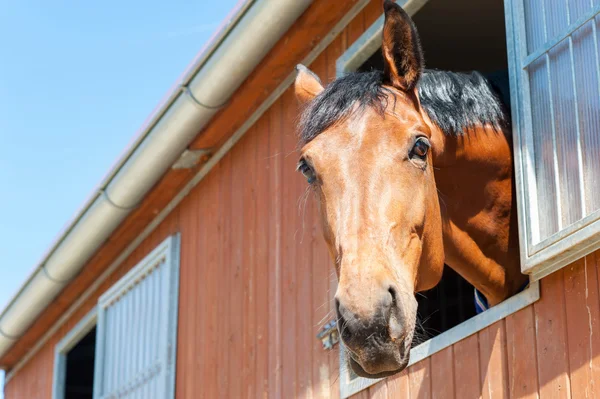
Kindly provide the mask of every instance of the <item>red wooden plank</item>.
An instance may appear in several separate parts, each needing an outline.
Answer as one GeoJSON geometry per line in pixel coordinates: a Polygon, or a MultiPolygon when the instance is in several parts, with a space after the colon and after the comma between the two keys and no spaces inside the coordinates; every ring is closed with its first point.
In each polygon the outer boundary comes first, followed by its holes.
{"type": "Polygon", "coordinates": [[[481,396],[479,369],[478,335],[474,334],[458,342],[453,347],[454,365],[455,392],[457,397],[468,399],[469,398],[477,398],[481,396]]]}
{"type": "Polygon", "coordinates": [[[364,16],[365,30],[369,28],[383,13],[382,1],[378,0],[371,0],[369,4],[364,8],[364,16]]]}
{"type": "Polygon", "coordinates": [[[282,272],[283,346],[283,382],[282,391],[285,398],[297,396],[297,361],[296,342],[298,334],[297,327],[298,315],[296,314],[297,280],[296,238],[297,224],[297,186],[294,168],[294,158],[289,155],[294,152],[296,142],[295,135],[292,129],[294,123],[295,113],[290,112],[296,100],[292,91],[288,89],[282,96],[283,108],[282,127],[280,132],[283,136],[281,171],[282,179],[282,241],[283,245],[282,252],[283,267],[282,272]]]}
{"type": "Polygon", "coordinates": [[[194,367],[190,377],[192,386],[191,392],[197,392],[198,387],[197,376],[202,376],[202,381],[203,389],[211,384],[210,375],[208,371],[211,366],[208,361],[205,351],[206,348],[205,343],[210,339],[208,330],[207,305],[212,299],[207,296],[207,287],[210,282],[208,279],[208,268],[205,256],[207,247],[208,236],[209,232],[203,227],[208,213],[208,205],[205,197],[207,189],[210,187],[210,182],[211,176],[210,175],[201,183],[197,200],[192,206],[197,207],[193,227],[195,231],[193,246],[194,253],[192,266],[196,271],[196,275],[194,282],[197,286],[192,288],[192,295],[195,299],[195,305],[196,313],[191,317],[196,321],[195,332],[192,338],[194,343],[194,349],[193,353],[194,361],[194,367]],[[199,284],[203,289],[197,289],[199,284]]]}
{"type": "Polygon", "coordinates": [[[510,397],[515,398],[537,398],[538,385],[536,355],[536,349],[533,307],[530,306],[514,314],[510,315],[506,318],[507,351],[508,367],[508,384],[510,397]]]}
{"type": "Polygon", "coordinates": [[[507,374],[507,366],[506,337],[504,321],[502,320],[479,332],[479,354],[480,374],[483,399],[508,399],[507,374]]]}
{"type": "Polygon", "coordinates": [[[219,195],[220,187],[219,182],[222,176],[221,168],[219,164],[212,170],[207,178],[205,191],[202,200],[204,204],[204,217],[199,220],[198,228],[204,232],[204,253],[197,256],[205,270],[205,288],[204,292],[199,291],[203,301],[203,307],[205,315],[205,323],[203,327],[206,332],[206,338],[203,343],[204,352],[201,356],[205,358],[205,374],[204,378],[206,382],[202,388],[207,397],[218,397],[218,366],[222,361],[218,354],[218,321],[219,317],[217,307],[223,295],[222,287],[218,283],[221,278],[220,272],[221,268],[219,262],[219,245],[217,241],[219,237],[217,228],[220,210],[219,195]]]}
{"type": "Polygon", "coordinates": [[[409,374],[407,368],[400,373],[393,376],[387,378],[387,382],[388,394],[390,398],[404,399],[408,399],[410,396],[410,387],[409,374]]]}
{"type": "MultiPolygon", "coordinates": [[[[180,267],[179,276],[178,323],[177,337],[176,380],[175,384],[176,392],[176,398],[181,398],[185,397],[186,389],[186,377],[188,368],[189,356],[186,352],[182,350],[184,346],[188,344],[188,340],[191,321],[187,316],[189,305],[190,280],[189,254],[187,242],[189,238],[187,231],[189,224],[187,218],[183,218],[180,227],[180,267]]],[[[181,212],[179,216],[188,214],[185,212],[181,212]]],[[[182,204],[186,203],[190,197],[182,202],[182,204]]]]}
{"type": "Polygon", "coordinates": [[[431,393],[431,377],[430,373],[431,367],[431,358],[428,357],[411,366],[409,369],[409,390],[411,399],[427,399],[432,398],[431,393]]]}
{"type": "Polygon", "coordinates": [[[229,313],[231,297],[229,294],[231,291],[231,286],[230,273],[227,271],[231,264],[231,229],[232,221],[230,215],[232,196],[232,161],[231,154],[227,154],[220,162],[219,195],[219,202],[221,205],[219,209],[219,230],[218,234],[219,246],[220,277],[217,284],[221,292],[229,293],[226,295],[221,295],[218,301],[218,312],[219,316],[217,328],[217,345],[219,349],[219,370],[222,370],[217,374],[218,392],[220,397],[229,397],[229,384],[230,378],[228,370],[229,346],[229,337],[231,333],[231,327],[229,313]]]}
{"type": "Polygon", "coordinates": [[[195,254],[195,243],[197,231],[195,225],[198,209],[196,205],[199,197],[197,190],[189,196],[182,204],[184,211],[182,212],[181,237],[180,285],[181,289],[179,307],[178,328],[181,333],[181,339],[178,344],[178,380],[177,387],[178,397],[188,397],[194,390],[193,381],[194,363],[195,343],[194,339],[196,326],[194,317],[188,317],[196,314],[194,289],[193,285],[196,280],[197,269],[194,264],[195,254]]]}
{"type": "Polygon", "coordinates": [[[438,399],[454,398],[454,394],[455,390],[454,385],[454,380],[453,376],[454,370],[453,347],[449,347],[441,351],[432,355],[431,362],[431,389],[432,397],[438,399]]]}
{"type": "Polygon", "coordinates": [[[370,397],[368,388],[359,392],[352,396],[351,395],[351,399],[369,399],[370,397]]]}
{"type": "Polygon", "coordinates": [[[256,166],[256,125],[242,138],[243,144],[242,164],[244,165],[243,173],[245,181],[242,193],[243,201],[242,216],[243,222],[243,260],[242,269],[243,303],[241,316],[243,333],[242,345],[243,371],[242,389],[246,397],[255,391],[254,380],[255,365],[256,309],[255,263],[256,211],[257,207],[255,190],[256,166]]]}
{"type": "Polygon", "coordinates": [[[545,398],[570,398],[566,316],[564,289],[564,272],[560,270],[545,278],[541,283],[541,300],[534,304],[536,323],[537,359],[540,393],[545,398]]]}
{"type": "Polygon", "coordinates": [[[270,231],[274,233],[269,241],[269,361],[269,392],[272,397],[278,398],[282,397],[282,308],[282,182],[282,154],[281,115],[283,108],[281,99],[273,104],[268,112],[270,124],[269,139],[269,192],[272,197],[269,209],[269,219],[270,231]]]}
{"type": "Polygon", "coordinates": [[[346,34],[346,48],[350,47],[365,31],[365,13],[364,9],[355,16],[355,17],[347,26],[345,30],[346,34]]]}
{"type": "Polygon", "coordinates": [[[385,399],[389,397],[388,386],[387,387],[387,382],[385,379],[368,388],[369,396],[372,399],[385,399]]]}
{"type": "Polygon", "coordinates": [[[232,150],[232,178],[230,218],[231,222],[231,262],[226,268],[230,276],[230,308],[227,316],[230,323],[229,348],[229,397],[242,397],[242,341],[244,332],[242,323],[243,295],[243,274],[242,269],[244,261],[243,252],[244,235],[243,216],[244,203],[242,194],[246,180],[244,173],[246,166],[243,161],[244,138],[232,150]]]}
{"type": "Polygon", "coordinates": [[[594,398],[600,396],[600,361],[598,352],[600,351],[600,336],[597,267],[595,255],[593,254],[575,262],[564,269],[565,302],[566,308],[568,353],[570,369],[571,394],[572,398],[594,398]]]}
{"type": "Polygon", "coordinates": [[[257,151],[255,183],[257,208],[256,219],[256,235],[255,239],[256,251],[256,310],[257,314],[256,327],[256,390],[255,397],[268,397],[268,381],[269,377],[268,368],[269,340],[268,334],[269,330],[269,263],[270,259],[269,248],[269,243],[272,236],[269,219],[269,205],[272,200],[272,195],[269,189],[269,168],[270,158],[269,138],[270,134],[269,115],[265,114],[257,123],[257,151]]]}

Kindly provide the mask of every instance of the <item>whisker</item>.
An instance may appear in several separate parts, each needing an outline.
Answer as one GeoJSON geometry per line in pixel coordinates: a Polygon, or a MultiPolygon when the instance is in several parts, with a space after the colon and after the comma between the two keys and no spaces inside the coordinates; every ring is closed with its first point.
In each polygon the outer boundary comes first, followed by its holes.
{"type": "Polygon", "coordinates": [[[287,158],[291,155],[297,152],[297,150],[295,149],[291,151],[286,155],[285,154],[284,158],[287,158]]]}
{"type": "Polygon", "coordinates": [[[268,160],[279,156],[283,153],[281,152],[277,152],[277,153],[264,157],[263,160],[268,160]]]}

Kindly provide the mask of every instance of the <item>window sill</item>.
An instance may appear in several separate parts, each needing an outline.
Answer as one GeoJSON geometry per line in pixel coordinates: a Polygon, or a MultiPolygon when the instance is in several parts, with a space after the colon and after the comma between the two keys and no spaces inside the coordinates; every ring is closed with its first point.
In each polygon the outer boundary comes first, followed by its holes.
{"type": "MultiPolygon", "coordinates": [[[[410,356],[410,361],[408,367],[474,334],[539,300],[540,296],[539,281],[533,281],[527,289],[515,295],[503,302],[482,313],[475,316],[437,336],[411,349],[410,356]]],[[[345,365],[346,361],[343,350],[340,347],[340,396],[344,399],[356,394],[361,391],[377,383],[384,379],[370,379],[359,377],[351,379],[350,374],[345,365]]]]}

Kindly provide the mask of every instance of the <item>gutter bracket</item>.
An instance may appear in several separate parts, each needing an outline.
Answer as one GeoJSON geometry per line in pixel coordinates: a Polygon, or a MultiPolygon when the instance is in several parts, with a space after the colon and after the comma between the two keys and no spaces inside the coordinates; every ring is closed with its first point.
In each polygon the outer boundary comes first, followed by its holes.
{"type": "Polygon", "coordinates": [[[212,148],[205,148],[201,149],[186,149],[172,166],[172,169],[176,170],[185,169],[191,169],[201,164],[203,164],[209,159],[212,154],[212,148]]]}
{"type": "Polygon", "coordinates": [[[14,341],[16,341],[21,337],[15,336],[14,336],[4,333],[0,328],[0,335],[6,338],[7,339],[14,341]]]}
{"type": "Polygon", "coordinates": [[[213,106],[207,105],[198,100],[191,91],[188,86],[185,86],[181,85],[180,88],[182,93],[191,99],[193,103],[200,107],[204,109],[211,110],[219,110],[224,107],[229,103],[229,99],[222,104],[215,106],[213,106]]]}

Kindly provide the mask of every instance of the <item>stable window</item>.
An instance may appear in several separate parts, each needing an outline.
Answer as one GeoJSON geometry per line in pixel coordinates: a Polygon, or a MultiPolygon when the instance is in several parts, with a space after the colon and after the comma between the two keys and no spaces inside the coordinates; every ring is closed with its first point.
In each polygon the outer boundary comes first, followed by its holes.
{"type": "Polygon", "coordinates": [[[56,347],[53,388],[53,399],[91,399],[93,396],[93,386],[96,339],[96,308],[86,315],[56,347]]]}
{"type": "Polygon", "coordinates": [[[169,237],[100,297],[98,304],[59,344],[56,349],[53,399],[95,399],[119,397],[174,398],[179,262],[179,240],[177,236],[169,237]]]}
{"type": "MultiPolygon", "coordinates": [[[[487,77],[500,94],[501,99],[510,108],[513,104],[509,82],[509,62],[507,56],[507,41],[503,0],[491,0],[483,2],[474,2],[467,0],[410,0],[398,2],[411,16],[416,24],[424,51],[427,68],[455,71],[477,70],[487,77]]],[[[446,267],[440,284],[430,291],[417,295],[418,307],[418,316],[429,339],[413,347],[410,356],[411,365],[467,337],[539,299],[539,285],[535,282],[522,292],[478,315],[475,310],[474,287],[451,269],[446,267]]],[[[384,19],[383,14],[337,61],[337,75],[356,70],[365,71],[384,68],[381,52],[381,36],[384,19]]],[[[344,350],[340,350],[340,392],[344,399],[374,384],[380,380],[360,378],[345,366],[344,350]]]]}
{"type": "Polygon", "coordinates": [[[600,62],[599,58],[600,2],[592,0],[506,0],[506,9],[513,103],[513,128],[515,139],[516,180],[518,191],[522,270],[537,279],[543,277],[600,247],[600,88],[600,62]]]}
{"type": "Polygon", "coordinates": [[[178,277],[179,264],[177,239],[171,236],[128,273],[99,299],[98,312],[97,342],[94,387],[94,398],[99,399],[116,397],[173,398],[175,393],[175,364],[177,329],[178,277]]]}

